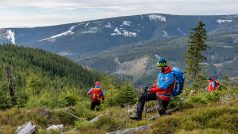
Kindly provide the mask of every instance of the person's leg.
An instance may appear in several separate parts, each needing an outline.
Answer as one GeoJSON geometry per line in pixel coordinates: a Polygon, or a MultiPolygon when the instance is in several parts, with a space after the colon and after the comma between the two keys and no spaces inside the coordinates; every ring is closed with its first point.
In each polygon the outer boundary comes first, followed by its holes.
{"type": "Polygon", "coordinates": [[[159,107],[158,111],[161,116],[166,114],[166,110],[169,103],[169,101],[165,101],[160,99],[159,97],[158,99],[159,107]]]}
{"type": "Polygon", "coordinates": [[[90,109],[93,110],[94,110],[96,105],[95,104],[92,100],[91,102],[91,106],[90,109]]]}
{"type": "Polygon", "coordinates": [[[96,111],[99,111],[100,110],[100,106],[101,102],[97,102],[96,104],[95,102],[96,107],[96,111]]]}
{"type": "Polygon", "coordinates": [[[141,96],[140,97],[138,101],[137,110],[136,115],[133,117],[129,117],[132,119],[137,120],[141,120],[142,116],[142,114],[144,107],[146,101],[155,100],[156,100],[156,94],[155,93],[151,93],[147,92],[145,93],[141,96]]]}

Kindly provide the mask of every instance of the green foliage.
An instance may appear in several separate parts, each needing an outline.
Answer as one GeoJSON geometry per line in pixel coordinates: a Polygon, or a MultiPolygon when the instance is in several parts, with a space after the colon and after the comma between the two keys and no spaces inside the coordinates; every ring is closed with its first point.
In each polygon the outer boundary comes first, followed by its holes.
{"type": "Polygon", "coordinates": [[[192,87],[190,87],[194,90],[198,90],[201,89],[206,90],[206,88],[208,84],[207,78],[206,75],[205,75],[201,73],[197,74],[197,75],[195,79],[192,84],[192,87]]]}
{"type": "Polygon", "coordinates": [[[107,116],[104,116],[100,117],[97,121],[93,123],[86,121],[76,121],[75,123],[75,127],[79,129],[84,131],[86,130],[96,128],[94,129],[102,130],[106,132],[114,131],[118,129],[120,126],[120,122],[117,121],[111,117],[107,116]]]}
{"type": "Polygon", "coordinates": [[[22,126],[23,125],[27,122],[30,121],[34,124],[36,124],[38,128],[46,128],[50,125],[55,124],[64,124],[65,128],[66,127],[70,125],[73,125],[75,118],[73,118],[63,112],[63,110],[52,110],[40,108],[23,109],[21,108],[13,108],[5,111],[0,111],[0,123],[1,127],[0,132],[6,132],[3,134],[13,133],[15,132],[18,126],[22,126]]]}
{"type": "Polygon", "coordinates": [[[113,106],[117,105],[116,98],[117,100],[116,96],[117,98],[119,88],[120,86],[118,80],[114,77],[107,75],[106,74],[103,78],[102,82],[101,80],[102,88],[103,90],[104,88],[105,97],[106,95],[105,100],[105,104],[102,104],[107,106],[110,107],[108,106],[113,106]]]}
{"type": "Polygon", "coordinates": [[[49,92],[45,91],[43,92],[39,95],[35,96],[31,96],[29,100],[26,105],[28,106],[26,107],[50,107],[48,108],[65,107],[72,106],[76,105],[77,101],[78,103],[80,99],[79,95],[80,96],[78,92],[74,89],[70,89],[62,91],[58,94],[58,95],[53,92],[49,92]]]}
{"type": "Polygon", "coordinates": [[[190,102],[194,104],[200,104],[198,103],[203,104],[207,104],[209,102],[208,97],[212,96],[210,94],[205,92],[206,93],[201,93],[191,97],[188,99],[188,102],[190,102]]]}
{"type": "Polygon", "coordinates": [[[0,46],[1,54],[1,63],[6,66],[8,65],[12,66],[16,73],[17,75],[19,70],[20,71],[24,71],[22,73],[24,72],[24,74],[28,74],[29,72],[27,68],[33,71],[34,72],[39,72],[44,75],[41,76],[47,75],[49,78],[53,78],[58,77],[63,79],[67,81],[67,84],[63,81],[60,83],[64,84],[63,83],[68,85],[73,84],[77,85],[82,88],[85,87],[89,87],[94,81],[100,77],[98,73],[84,69],[79,65],[69,60],[64,57],[60,56],[50,53],[37,49],[26,48],[13,46],[11,45],[7,45],[3,46],[0,46]],[[63,78],[67,78],[67,80],[65,79],[63,78]]]}
{"type": "Polygon", "coordinates": [[[116,97],[116,102],[119,106],[124,107],[126,105],[135,103],[136,94],[135,89],[134,89],[132,84],[127,81],[125,81],[124,83],[123,81],[121,88],[120,88],[116,97]]]}
{"type": "MultiPolygon", "coordinates": [[[[2,62],[5,57],[0,53],[0,61],[5,64],[0,64],[1,71],[0,72],[1,77],[0,84],[0,102],[1,100],[0,109],[6,109],[12,107],[11,100],[9,96],[8,85],[4,70],[6,63],[10,61],[14,71],[17,103],[17,106],[24,108],[17,109],[13,108],[6,111],[1,111],[0,115],[0,125],[4,130],[0,129],[0,133],[8,130],[11,132],[16,129],[16,126],[22,125],[27,121],[32,120],[41,127],[44,128],[50,124],[63,123],[72,127],[75,122],[75,127],[79,129],[80,133],[91,133],[95,132],[100,133],[117,130],[123,121],[124,117],[128,116],[127,109],[129,106],[125,108],[113,107],[118,105],[122,107],[126,105],[134,104],[136,100],[136,94],[133,85],[128,81],[121,83],[114,77],[107,75],[97,75],[93,73],[89,73],[77,74],[80,75],[91,75],[90,82],[83,85],[76,82],[81,80],[79,79],[73,80],[71,75],[59,75],[57,71],[54,73],[48,73],[52,71],[43,70],[40,65],[35,66],[28,62],[28,60],[23,60],[18,56],[12,56],[14,60],[7,59],[2,62]],[[87,90],[90,86],[94,86],[95,79],[100,80],[101,83],[106,95],[106,99],[102,106],[102,111],[92,111],[89,109],[90,105],[89,97],[85,97],[87,90]],[[103,116],[99,120],[92,124],[91,124],[84,120],[90,120],[97,116],[100,112],[103,116]],[[50,110],[36,109],[35,107],[54,108],[50,110]],[[79,120],[70,114],[74,114],[81,119],[79,120]]],[[[212,94],[207,93],[205,88],[208,84],[204,75],[199,74],[192,87],[185,90],[196,89],[196,95],[191,95],[185,93],[171,102],[171,107],[177,106],[173,104],[179,101],[179,108],[185,112],[181,113],[175,113],[174,115],[170,116],[161,117],[157,123],[153,128],[153,133],[170,133],[179,132],[177,133],[188,132],[194,133],[203,132],[226,132],[231,133],[237,131],[237,102],[231,103],[233,99],[238,97],[238,85],[231,84],[228,78],[223,80],[220,88],[212,94]],[[215,104],[220,103],[225,104],[225,107],[213,107],[213,103],[215,104]],[[199,106],[204,106],[194,109],[190,109],[199,106]],[[226,107],[226,105],[230,105],[232,107],[226,107]],[[224,131],[227,127],[228,129],[224,131]]],[[[144,120],[139,122],[129,121],[123,124],[121,128],[136,127],[134,126],[145,125],[152,122],[149,120],[144,120]]],[[[18,55],[18,53],[14,46],[0,47],[14,54],[11,50],[15,51],[15,54],[18,55]]],[[[37,50],[36,56],[41,56],[41,50],[37,50]]],[[[26,50],[21,47],[18,50],[24,52],[26,50]]],[[[28,51],[35,51],[34,49],[25,49],[28,51]]],[[[52,57],[50,53],[48,58],[52,57]]]]}
{"type": "Polygon", "coordinates": [[[24,91],[22,92],[17,92],[16,96],[17,100],[17,106],[20,107],[24,107],[27,103],[28,99],[29,101],[29,97],[24,91]]]}
{"type": "Polygon", "coordinates": [[[120,126],[120,122],[117,121],[111,117],[107,116],[104,116],[100,117],[98,121],[97,120],[94,124],[97,129],[102,129],[108,132],[117,130],[120,126]]]}
{"type": "Polygon", "coordinates": [[[75,127],[81,130],[85,130],[94,128],[93,124],[87,121],[76,121],[75,123],[75,127]]]}
{"type": "Polygon", "coordinates": [[[205,24],[204,23],[200,21],[195,28],[191,29],[194,30],[190,33],[189,40],[189,47],[187,51],[186,58],[186,62],[187,66],[186,69],[188,73],[191,78],[196,78],[201,69],[200,67],[200,63],[207,59],[206,58],[206,57],[202,55],[202,52],[208,48],[207,44],[205,43],[207,38],[206,31],[206,29],[204,29],[205,24]]]}
{"type": "Polygon", "coordinates": [[[178,134],[232,134],[230,132],[225,129],[213,129],[209,128],[207,129],[201,129],[187,130],[182,129],[175,133],[178,134]]]}
{"type": "Polygon", "coordinates": [[[206,90],[202,91],[201,90],[196,92],[195,94],[191,95],[187,95],[186,100],[184,100],[188,103],[195,104],[207,104],[213,102],[224,102],[224,103],[233,99],[236,99],[238,96],[238,87],[237,89],[236,85],[231,84],[227,85],[223,85],[223,82],[222,85],[222,86],[216,90],[212,93],[208,93],[206,90]]]}
{"type": "Polygon", "coordinates": [[[181,130],[187,130],[185,131],[200,129],[208,129],[206,128],[225,130],[225,129],[230,132],[236,132],[238,127],[237,118],[238,120],[238,110],[236,107],[230,108],[232,107],[209,107],[205,108],[198,108],[190,110],[185,111],[182,113],[178,113],[171,116],[164,117],[159,119],[155,125],[153,127],[153,132],[156,133],[176,133],[176,131],[181,130]]]}

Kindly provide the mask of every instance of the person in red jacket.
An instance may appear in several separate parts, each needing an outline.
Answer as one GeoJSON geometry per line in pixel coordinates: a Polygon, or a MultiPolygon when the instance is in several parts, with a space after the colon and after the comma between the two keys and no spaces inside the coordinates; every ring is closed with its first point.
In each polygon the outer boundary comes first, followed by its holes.
{"type": "Polygon", "coordinates": [[[96,108],[97,112],[101,103],[104,99],[104,92],[101,88],[101,86],[100,82],[96,81],[98,82],[95,82],[95,87],[90,89],[87,94],[90,95],[91,101],[91,110],[94,110],[95,108],[96,107],[96,108]],[[99,107],[97,107],[95,106],[97,106],[99,107]]]}
{"type": "Polygon", "coordinates": [[[171,94],[174,87],[175,81],[175,77],[173,73],[172,72],[171,67],[167,65],[167,61],[165,59],[161,59],[157,64],[159,71],[157,83],[153,85],[151,89],[148,90],[139,98],[137,107],[137,111],[135,116],[130,117],[130,119],[137,120],[141,120],[142,118],[142,114],[145,102],[147,101],[154,100],[158,100],[159,106],[159,114],[162,115],[166,114],[166,110],[169,103],[171,94]]]}
{"type": "Polygon", "coordinates": [[[221,83],[216,80],[214,79],[216,78],[208,77],[209,84],[207,88],[208,92],[212,93],[214,91],[219,88],[220,84],[221,83]]]}

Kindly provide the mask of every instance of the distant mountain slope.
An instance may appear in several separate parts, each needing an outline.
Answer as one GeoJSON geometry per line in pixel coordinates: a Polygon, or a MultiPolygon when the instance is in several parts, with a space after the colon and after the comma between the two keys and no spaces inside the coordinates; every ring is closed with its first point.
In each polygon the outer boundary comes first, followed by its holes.
{"type": "Polygon", "coordinates": [[[7,42],[19,44],[24,44],[24,46],[39,48],[56,53],[60,55],[66,56],[78,62],[83,65],[102,71],[105,71],[116,74],[122,74],[139,77],[142,76],[147,76],[153,72],[153,66],[155,62],[155,56],[159,56],[166,57],[174,65],[182,65],[184,68],[184,54],[186,49],[187,39],[189,33],[199,20],[205,22],[209,38],[208,42],[210,49],[205,53],[208,59],[204,65],[209,65],[206,69],[210,75],[216,76],[229,75],[233,78],[238,77],[237,66],[238,20],[238,15],[221,15],[199,16],[167,15],[169,14],[145,14],[143,15],[139,15],[102,19],[98,20],[74,23],[54,26],[30,28],[10,28],[0,29],[0,42],[5,43],[7,42]],[[138,69],[133,68],[133,64],[140,65],[138,69]],[[142,61],[146,63],[143,64],[137,63],[142,61]]]}
{"type": "Polygon", "coordinates": [[[96,52],[104,50],[120,45],[153,39],[166,39],[176,37],[186,36],[189,34],[190,30],[197,22],[201,20],[207,24],[206,29],[210,32],[214,32],[227,31],[237,29],[238,21],[238,15],[205,16],[184,16],[161,14],[148,14],[142,15],[120,17],[104,19],[99,20],[75,23],[53,26],[44,27],[28,28],[8,28],[0,30],[0,42],[2,43],[7,42],[20,44],[24,44],[31,47],[43,48],[44,49],[65,55],[80,55],[91,52],[96,52]]]}
{"type": "MultiPolygon", "coordinates": [[[[119,46],[96,54],[83,56],[78,59],[81,64],[92,67],[96,68],[98,70],[105,70],[110,72],[116,74],[135,76],[136,79],[141,79],[150,78],[152,81],[156,74],[156,61],[158,57],[165,57],[169,62],[172,66],[176,66],[185,67],[185,55],[187,47],[187,38],[183,37],[181,38],[177,38],[161,42],[161,40],[157,40],[137,43],[135,43],[128,45],[119,46]],[[133,70],[133,73],[128,72],[125,70],[133,70]]],[[[210,37],[208,41],[209,49],[204,53],[207,59],[203,64],[203,66],[209,76],[213,76],[219,78],[225,76],[229,76],[232,78],[237,79],[238,72],[237,67],[238,69],[238,43],[226,43],[226,41],[230,40],[230,34],[226,33],[225,35],[222,34],[218,36],[213,34],[209,35],[210,37]],[[220,38],[224,36],[225,40],[219,41],[219,37],[220,38]]],[[[238,31],[236,34],[238,35],[238,31]]]]}

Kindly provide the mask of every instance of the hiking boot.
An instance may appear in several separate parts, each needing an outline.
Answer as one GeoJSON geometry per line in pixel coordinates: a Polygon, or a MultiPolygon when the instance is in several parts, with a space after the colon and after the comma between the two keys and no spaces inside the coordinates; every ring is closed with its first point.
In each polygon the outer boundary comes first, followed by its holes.
{"type": "Polygon", "coordinates": [[[129,117],[130,119],[135,120],[141,120],[142,118],[142,117],[138,115],[134,115],[136,116],[129,117]]]}
{"type": "Polygon", "coordinates": [[[99,111],[101,109],[98,107],[96,107],[96,111],[99,111]]]}

